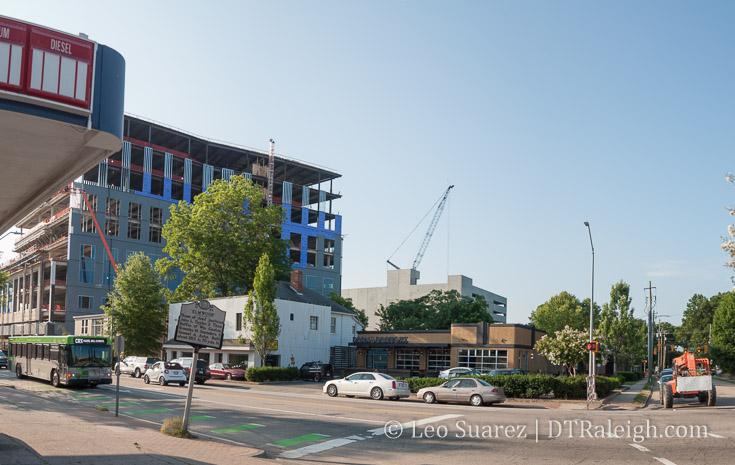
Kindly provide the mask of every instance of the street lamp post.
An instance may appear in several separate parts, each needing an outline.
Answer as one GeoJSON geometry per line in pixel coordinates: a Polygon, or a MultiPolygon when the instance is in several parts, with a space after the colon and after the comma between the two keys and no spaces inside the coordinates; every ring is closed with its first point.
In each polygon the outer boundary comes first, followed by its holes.
{"type": "MultiPolygon", "coordinates": [[[[594,249],[589,222],[585,221],[584,223],[588,230],[589,234],[592,253],[591,293],[590,310],[589,341],[593,342],[593,334],[594,324],[593,320],[594,310],[594,249]]],[[[589,367],[588,378],[588,383],[587,406],[589,409],[589,400],[596,398],[595,385],[595,354],[593,351],[589,351],[589,358],[588,363],[589,367]]]]}

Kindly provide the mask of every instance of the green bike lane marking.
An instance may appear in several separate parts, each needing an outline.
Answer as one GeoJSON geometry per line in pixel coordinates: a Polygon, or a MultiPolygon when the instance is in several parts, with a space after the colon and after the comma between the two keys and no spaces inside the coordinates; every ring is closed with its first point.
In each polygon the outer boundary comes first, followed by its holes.
{"type": "Polygon", "coordinates": [[[203,416],[198,416],[190,417],[189,420],[190,422],[197,421],[202,421],[212,419],[216,418],[215,417],[207,415],[201,415],[203,416]]]}
{"type": "Polygon", "coordinates": [[[92,400],[96,401],[101,400],[110,399],[113,397],[107,396],[84,396],[86,397],[78,398],[76,399],[82,401],[92,400]]]}
{"type": "MultiPolygon", "coordinates": [[[[139,403],[137,402],[120,402],[120,403],[116,405],[123,406],[135,405],[139,403]]],[[[113,407],[117,404],[115,403],[102,403],[104,404],[100,404],[100,406],[107,407],[113,407]]]]}
{"type": "Polygon", "coordinates": [[[160,409],[157,409],[143,410],[127,412],[128,414],[133,415],[149,413],[158,413],[172,411],[172,409],[164,408],[160,409]]]}
{"type": "Polygon", "coordinates": [[[226,428],[211,430],[212,433],[233,433],[241,431],[259,428],[265,426],[258,424],[246,424],[230,428],[226,428]]]}
{"type": "Polygon", "coordinates": [[[287,448],[296,445],[308,442],[310,442],[329,437],[328,435],[320,434],[308,434],[296,437],[277,441],[270,443],[279,447],[287,448]]]}

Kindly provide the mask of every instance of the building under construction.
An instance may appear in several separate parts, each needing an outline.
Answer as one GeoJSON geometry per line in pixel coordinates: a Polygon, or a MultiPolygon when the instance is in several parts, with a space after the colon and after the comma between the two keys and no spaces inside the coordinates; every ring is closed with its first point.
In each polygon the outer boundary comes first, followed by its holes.
{"type": "MultiPolygon", "coordinates": [[[[283,156],[206,139],[136,117],[126,116],[124,121],[122,150],[72,182],[70,190],[61,191],[39,205],[16,225],[22,232],[14,247],[15,257],[3,264],[1,269],[10,274],[9,282],[2,290],[0,305],[0,345],[5,345],[9,336],[55,334],[61,332],[61,326],[71,333],[74,329],[74,316],[99,313],[113,284],[115,272],[101,239],[103,233],[115,262],[124,262],[129,254],[143,251],[153,262],[164,255],[165,240],[161,234],[163,225],[169,218],[169,206],[182,200],[190,202],[216,179],[229,179],[231,175],[242,174],[263,188],[265,198],[283,206],[285,214],[281,237],[290,240],[290,255],[294,269],[302,270],[303,286],[324,294],[341,291],[341,216],[333,213],[333,202],[341,196],[333,191],[333,181],[341,175],[334,171],[283,156]],[[86,194],[88,203],[83,200],[82,189],[86,194]]],[[[180,275],[165,284],[172,290],[181,282],[180,275]]],[[[81,328],[86,335],[101,332],[101,328],[81,328]]]]}

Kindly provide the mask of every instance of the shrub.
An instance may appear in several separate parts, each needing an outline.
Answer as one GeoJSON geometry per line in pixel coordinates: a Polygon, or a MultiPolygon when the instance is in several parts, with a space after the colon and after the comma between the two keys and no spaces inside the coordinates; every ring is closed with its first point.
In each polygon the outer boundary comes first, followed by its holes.
{"type": "Polygon", "coordinates": [[[245,376],[246,380],[255,382],[270,381],[293,381],[298,379],[300,375],[298,367],[251,367],[246,370],[245,376]]]}
{"type": "Polygon", "coordinates": [[[642,377],[642,373],[640,372],[622,371],[618,371],[617,374],[619,376],[623,376],[624,378],[624,382],[637,381],[641,379],[642,377]]]}
{"type": "Polygon", "coordinates": [[[183,419],[179,417],[174,417],[165,419],[161,428],[161,433],[180,438],[187,438],[191,437],[188,431],[183,431],[183,419]]]}
{"type": "Polygon", "coordinates": [[[445,379],[428,377],[423,378],[408,378],[403,380],[408,383],[410,391],[414,393],[423,388],[426,387],[438,386],[439,385],[446,381],[445,379]]]}

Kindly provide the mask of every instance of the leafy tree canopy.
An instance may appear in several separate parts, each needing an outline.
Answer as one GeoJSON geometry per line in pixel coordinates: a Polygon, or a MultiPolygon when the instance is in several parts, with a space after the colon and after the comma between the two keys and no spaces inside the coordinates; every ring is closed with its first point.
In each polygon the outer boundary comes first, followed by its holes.
{"type": "Polygon", "coordinates": [[[355,307],[353,302],[351,298],[345,298],[333,292],[329,292],[329,298],[333,301],[351,310],[356,314],[358,319],[363,327],[366,328],[368,324],[368,318],[365,311],[355,307]]]}
{"type": "Polygon", "coordinates": [[[712,325],[712,345],[710,353],[719,365],[730,372],[735,372],[735,293],[730,292],[722,295],[718,306],[715,312],[712,325]]]}
{"type": "MultiPolygon", "coordinates": [[[[585,346],[589,339],[589,335],[588,331],[574,329],[567,326],[562,329],[551,334],[547,334],[537,341],[534,348],[542,355],[546,357],[552,365],[562,366],[570,376],[576,376],[576,368],[579,363],[587,360],[589,356],[585,346]]],[[[606,352],[604,344],[599,348],[602,353],[606,352]]],[[[595,337],[600,339],[599,333],[595,330],[595,337]]]]}
{"type": "Polygon", "coordinates": [[[452,323],[461,323],[492,322],[493,318],[488,312],[488,302],[481,296],[472,297],[460,295],[456,290],[445,291],[433,290],[428,294],[417,299],[394,302],[386,307],[381,306],[377,313],[380,320],[379,329],[383,331],[398,330],[429,330],[450,329],[452,323]]]}
{"type": "Polygon", "coordinates": [[[709,340],[710,326],[713,322],[715,312],[722,299],[725,294],[721,293],[708,298],[700,294],[693,295],[687,303],[687,307],[684,313],[681,326],[676,332],[676,340],[683,345],[687,347],[703,346],[709,340]]]}
{"type": "MultiPolygon", "coordinates": [[[[573,295],[568,292],[564,291],[537,307],[530,315],[530,323],[549,334],[553,334],[564,329],[567,325],[572,329],[580,330],[589,329],[589,298],[582,303],[573,295]]],[[[599,319],[599,307],[595,304],[593,319],[596,326],[599,319]]]]}
{"type": "Polygon", "coordinates": [[[613,358],[614,369],[617,373],[617,361],[622,359],[631,364],[628,368],[630,368],[636,353],[639,349],[638,331],[639,327],[633,315],[634,310],[631,305],[630,286],[622,280],[612,286],[610,294],[610,302],[603,304],[599,327],[601,335],[605,340],[609,351],[613,358]]]}
{"type": "Polygon", "coordinates": [[[113,334],[125,337],[125,353],[135,355],[159,355],[163,341],[166,335],[166,322],[168,314],[166,302],[164,296],[164,289],[148,257],[142,251],[129,256],[114,282],[114,288],[108,295],[107,303],[103,307],[104,312],[111,320],[113,334]]]}
{"type": "Polygon", "coordinates": [[[192,204],[183,201],[171,206],[171,216],[161,232],[167,243],[164,250],[169,256],[157,261],[156,268],[163,276],[170,277],[177,268],[185,274],[173,297],[177,300],[199,299],[220,296],[242,295],[252,288],[256,269],[262,254],[267,254],[274,268],[276,280],[285,280],[289,278],[290,264],[287,241],[281,238],[283,211],[280,206],[264,206],[262,190],[243,176],[234,176],[229,180],[216,180],[208,187],[207,191],[195,197],[192,204]]]}
{"type": "Polygon", "coordinates": [[[272,350],[280,332],[280,319],[277,312],[277,308],[274,302],[276,297],[276,288],[274,267],[270,263],[268,254],[264,253],[261,257],[256,272],[252,290],[248,294],[248,300],[245,307],[243,317],[244,329],[249,330],[252,343],[255,350],[261,358],[261,366],[263,365],[267,356],[272,350]]]}

